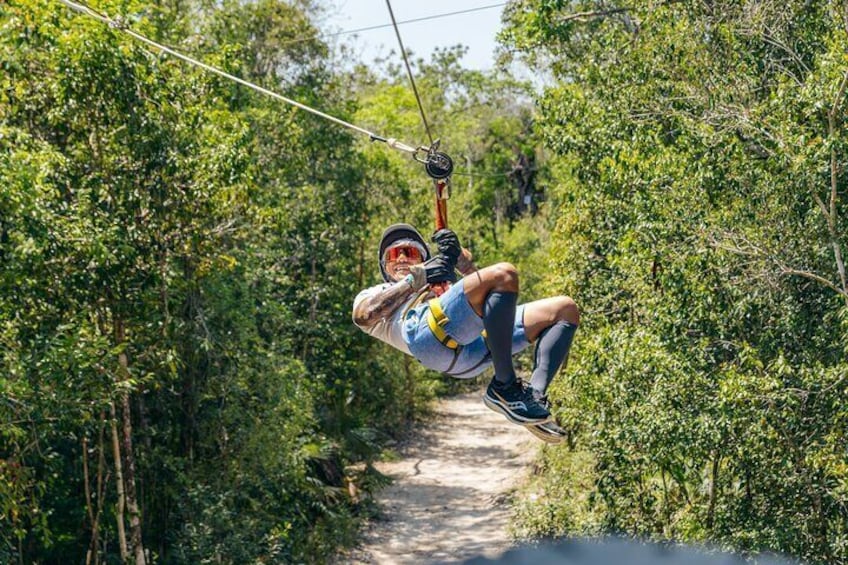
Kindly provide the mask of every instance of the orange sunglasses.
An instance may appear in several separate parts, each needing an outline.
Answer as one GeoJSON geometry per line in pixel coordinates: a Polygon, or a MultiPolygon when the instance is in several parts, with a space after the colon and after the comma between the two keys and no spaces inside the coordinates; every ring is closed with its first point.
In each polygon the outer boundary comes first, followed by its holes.
{"type": "Polygon", "coordinates": [[[394,247],[392,247],[386,250],[385,255],[387,261],[396,261],[402,252],[409,260],[421,260],[422,256],[420,251],[417,247],[410,245],[401,245],[394,247]]]}

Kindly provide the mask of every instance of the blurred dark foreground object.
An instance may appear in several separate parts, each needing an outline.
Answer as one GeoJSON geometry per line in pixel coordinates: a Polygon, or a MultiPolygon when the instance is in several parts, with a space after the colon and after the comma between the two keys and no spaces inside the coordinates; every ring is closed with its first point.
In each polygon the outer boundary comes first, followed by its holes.
{"type": "Polygon", "coordinates": [[[497,564],[502,565],[715,565],[796,565],[800,562],[772,555],[764,555],[744,557],[708,548],[696,548],[668,543],[643,542],[616,538],[600,538],[596,539],[566,539],[557,541],[541,542],[537,545],[518,547],[509,550],[497,558],[478,557],[456,563],[467,565],[497,564]]]}

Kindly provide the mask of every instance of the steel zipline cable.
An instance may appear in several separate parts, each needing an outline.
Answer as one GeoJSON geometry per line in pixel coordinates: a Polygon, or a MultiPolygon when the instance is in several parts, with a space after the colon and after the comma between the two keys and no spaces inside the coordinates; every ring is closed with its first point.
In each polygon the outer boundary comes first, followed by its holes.
{"type": "MultiPolygon", "coordinates": [[[[326,40],[345,35],[355,34],[394,27],[393,23],[387,24],[380,24],[328,33],[315,36],[300,37],[279,43],[283,46],[318,40],[326,40]]],[[[498,2],[500,3],[486,5],[473,8],[449,12],[440,13],[404,20],[396,21],[397,26],[457,16],[506,6],[509,2],[498,2]]]]}
{"type": "Polygon", "coordinates": [[[423,106],[414,78],[405,48],[401,38],[397,22],[394,15],[390,0],[386,0],[386,3],[401,53],[405,66],[416,100],[423,123],[431,145],[435,142],[423,106]]]}
{"type": "Polygon", "coordinates": [[[157,42],[132,30],[123,22],[110,17],[95,10],[83,4],[69,0],[57,0],[61,3],[75,11],[89,16],[122,32],[147,45],[197,67],[247,87],[257,92],[276,99],[349,129],[353,130],[368,136],[373,141],[384,142],[393,149],[411,154],[415,160],[427,164],[427,159],[420,156],[422,151],[427,152],[427,147],[414,147],[399,141],[394,138],[387,138],[294,100],[214,67],[157,42]]]}
{"type": "Polygon", "coordinates": [[[457,11],[440,13],[404,20],[398,21],[392,24],[380,24],[360,28],[345,30],[325,35],[324,37],[334,37],[342,35],[351,34],[387,28],[396,25],[402,25],[421,22],[467,14],[491,9],[506,6],[509,2],[501,2],[457,11]]]}
{"type": "MultiPolygon", "coordinates": [[[[439,141],[434,140],[413,75],[390,0],[386,0],[386,3],[401,53],[427,135],[430,141],[430,147],[428,153],[428,163],[424,166],[428,174],[433,180],[435,201],[435,227],[437,231],[448,228],[447,217],[447,201],[450,197],[450,178],[453,172],[453,163],[450,157],[445,153],[438,151],[439,141]]],[[[448,286],[446,282],[431,285],[431,289],[439,296],[447,290],[448,286]]]]}
{"type": "MultiPolygon", "coordinates": [[[[299,102],[207,64],[151,39],[133,30],[120,18],[112,18],[82,3],[71,0],[57,0],[62,4],[76,12],[86,15],[130,36],[140,42],[192,65],[249,88],[259,93],[273,98],[336,124],[368,136],[371,141],[383,142],[393,149],[410,154],[415,161],[424,164],[428,174],[435,178],[434,173],[445,178],[444,173],[450,174],[454,167],[446,154],[437,151],[439,141],[434,141],[424,111],[399,34],[393,12],[391,15],[393,23],[413,87],[421,116],[430,141],[430,146],[421,146],[415,147],[402,142],[395,138],[388,138],[299,102]]],[[[508,175],[508,173],[494,174],[457,173],[456,174],[475,177],[508,175]]],[[[387,4],[391,14],[391,6],[387,0],[387,4]]],[[[497,5],[482,7],[489,8],[497,5]]]]}

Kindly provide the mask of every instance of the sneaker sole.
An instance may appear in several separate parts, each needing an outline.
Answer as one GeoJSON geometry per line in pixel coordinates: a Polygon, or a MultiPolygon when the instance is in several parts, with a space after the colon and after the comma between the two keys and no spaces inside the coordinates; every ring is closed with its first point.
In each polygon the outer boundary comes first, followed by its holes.
{"type": "Polygon", "coordinates": [[[492,410],[506,417],[511,422],[518,425],[527,426],[533,426],[551,421],[551,415],[540,419],[529,419],[516,415],[503,406],[498,402],[490,397],[486,394],[484,394],[483,399],[485,405],[492,410]]]}
{"type": "Polygon", "coordinates": [[[538,425],[528,425],[524,427],[532,434],[539,439],[547,443],[554,445],[562,443],[565,439],[565,437],[557,434],[553,434],[546,431],[538,425]]]}

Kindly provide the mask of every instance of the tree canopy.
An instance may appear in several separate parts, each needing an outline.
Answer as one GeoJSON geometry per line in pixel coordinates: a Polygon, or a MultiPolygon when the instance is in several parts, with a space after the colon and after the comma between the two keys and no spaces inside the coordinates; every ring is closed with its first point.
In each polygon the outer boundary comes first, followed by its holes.
{"type": "MultiPolygon", "coordinates": [[[[846,4],[839,2],[652,2],[638,8],[600,3],[538,0],[510,4],[504,39],[535,66],[549,70],[554,80],[539,98],[538,124],[546,145],[555,152],[556,190],[563,204],[551,244],[562,251],[554,257],[549,284],[574,292],[585,309],[578,366],[559,388],[564,418],[572,423],[574,454],[551,457],[549,477],[554,494],[544,506],[562,517],[554,521],[529,518],[536,533],[615,531],[665,538],[719,542],[733,548],[777,550],[818,562],[845,561],[846,519],[845,350],[848,297],[843,256],[845,243],[846,55],[846,4]],[[592,495],[576,502],[582,487],[592,495]]],[[[543,508],[528,508],[531,517],[543,508]]]]}
{"type": "MultiPolygon", "coordinates": [[[[367,494],[386,480],[371,465],[389,438],[401,436],[427,409],[429,400],[458,386],[362,334],[349,320],[355,293],[379,281],[374,252],[383,227],[402,220],[428,232],[432,226],[432,183],[408,156],[152,49],[121,32],[49,0],[10,0],[0,5],[0,559],[6,562],[327,562],[356,537],[361,518],[375,511],[367,494]]],[[[741,551],[775,550],[821,564],[848,561],[848,362],[848,277],[845,272],[848,6],[844,1],[650,2],[638,5],[588,1],[513,0],[504,7],[501,62],[520,61],[545,81],[539,88],[499,71],[466,70],[461,45],[411,60],[430,126],[456,164],[448,219],[481,265],[507,259],[520,267],[523,301],[561,293],[574,296],[584,312],[572,358],[551,391],[556,414],[569,433],[568,443],[541,452],[539,483],[545,496],[517,503],[516,530],[521,537],[622,533],[631,536],[715,544],[741,551]]],[[[137,31],[228,72],[356,124],[402,140],[426,140],[414,95],[399,64],[341,65],[315,25],[323,5],[310,0],[100,1],[91,4],[137,31]]]]}

